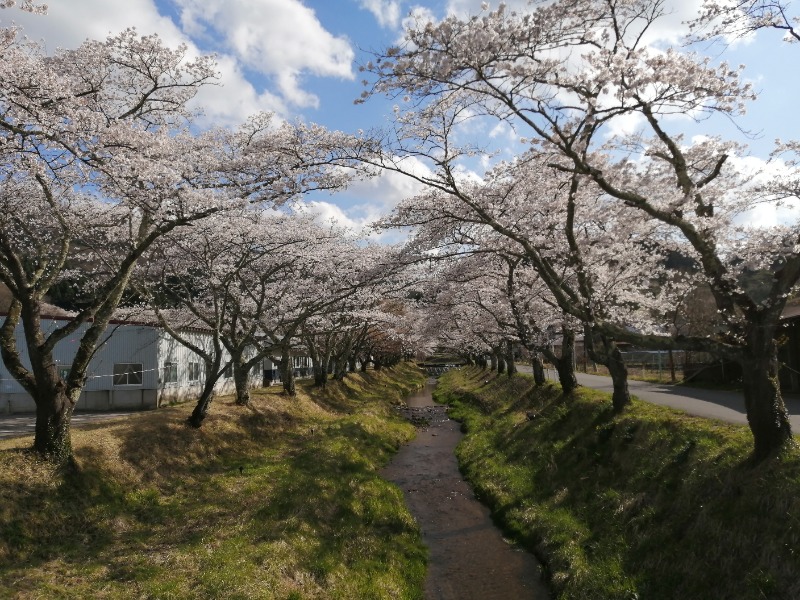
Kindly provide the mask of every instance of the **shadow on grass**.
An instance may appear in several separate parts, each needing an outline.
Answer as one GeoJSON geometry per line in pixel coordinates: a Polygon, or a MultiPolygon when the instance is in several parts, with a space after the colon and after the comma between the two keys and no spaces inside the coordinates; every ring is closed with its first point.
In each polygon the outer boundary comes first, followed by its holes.
{"type": "MultiPolygon", "coordinates": [[[[52,597],[95,597],[99,589],[106,598],[123,598],[134,592],[143,597],[248,597],[255,590],[285,589],[284,597],[296,586],[317,598],[343,586],[337,597],[368,597],[371,579],[385,583],[395,597],[412,598],[424,578],[424,553],[418,530],[404,506],[400,492],[376,476],[377,465],[382,464],[408,432],[381,417],[381,404],[363,404],[345,390],[347,399],[322,400],[329,413],[314,410],[311,398],[287,399],[271,392],[255,392],[253,407],[234,407],[230,398],[217,399],[201,430],[186,426],[187,407],[166,408],[135,419],[82,431],[86,441],[75,446],[80,469],[67,477],[36,470],[19,449],[3,452],[2,465],[21,471],[0,476],[0,586],[23,595],[47,588],[52,597]],[[317,587],[305,588],[304,573],[311,573],[317,587]],[[363,415],[353,410],[363,405],[363,415]]],[[[358,386],[375,385],[377,378],[369,377],[358,386]]],[[[390,383],[395,395],[406,385],[390,383]]]]}
{"type": "Polygon", "coordinates": [[[460,451],[461,465],[479,493],[491,503],[496,517],[517,539],[546,559],[561,597],[568,598],[683,598],[800,598],[800,558],[794,551],[800,541],[800,455],[794,448],[753,470],[748,463],[751,439],[746,428],[690,417],[636,401],[624,414],[614,414],[607,397],[582,390],[567,400],[551,397],[548,391],[538,397],[523,396],[515,386],[496,381],[491,386],[477,385],[475,375],[465,381],[448,383],[453,390],[463,385],[462,402],[469,402],[473,394],[488,393],[496,410],[486,415],[479,401],[474,411],[463,411],[471,432],[460,451]]]}

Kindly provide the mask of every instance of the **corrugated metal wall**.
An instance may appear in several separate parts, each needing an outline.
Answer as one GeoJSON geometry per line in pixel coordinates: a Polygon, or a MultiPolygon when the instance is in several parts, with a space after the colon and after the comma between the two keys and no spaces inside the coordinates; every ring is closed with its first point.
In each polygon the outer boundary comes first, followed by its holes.
{"type": "MultiPolygon", "coordinates": [[[[90,364],[87,375],[86,391],[106,390],[113,388],[113,367],[115,363],[140,363],[143,369],[142,385],[136,387],[146,389],[156,389],[158,380],[157,365],[157,351],[158,329],[149,326],[123,324],[125,325],[110,325],[103,337],[97,351],[90,364]]],[[[84,324],[73,334],[56,345],[54,356],[57,363],[67,368],[71,365],[81,338],[89,326],[84,324]]],[[[0,393],[24,393],[24,389],[10,374],[4,364],[0,363],[0,393]]],[[[24,365],[30,366],[22,326],[18,325],[14,332],[24,365]]],[[[52,332],[55,328],[64,324],[63,320],[43,319],[42,323],[45,334],[52,332]]],[[[0,317],[1,323],[5,317],[0,317]]]]}
{"type": "MultiPolygon", "coordinates": [[[[204,370],[202,359],[187,347],[179,343],[159,327],[131,324],[111,324],[102,339],[97,351],[89,366],[87,383],[76,407],[79,410],[96,410],[153,408],[169,402],[178,402],[197,398],[202,389],[204,370]],[[141,384],[114,385],[114,364],[140,364],[142,369],[141,384]],[[165,363],[177,363],[177,382],[164,382],[165,363]],[[190,381],[190,363],[200,363],[200,379],[190,381]]],[[[33,401],[0,361],[0,413],[31,412],[36,409],[33,401]]],[[[54,359],[67,370],[70,366],[80,341],[88,327],[85,323],[73,334],[56,346],[54,359]]],[[[210,349],[212,344],[211,335],[199,332],[189,332],[184,335],[190,342],[204,349],[210,349]]],[[[259,363],[252,370],[250,380],[252,387],[264,385],[264,370],[272,364],[266,359],[263,365],[259,363]]],[[[216,393],[221,394],[234,393],[233,377],[223,377],[216,383],[216,393]]],[[[21,324],[15,334],[24,364],[30,367],[21,324]]],[[[65,320],[42,319],[45,335],[65,324],[65,320]]],[[[295,368],[308,368],[311,360],[306,357],[295,357],[295,368]]],[[[226,351],[223,362],[230,358],[226,351]]]]}

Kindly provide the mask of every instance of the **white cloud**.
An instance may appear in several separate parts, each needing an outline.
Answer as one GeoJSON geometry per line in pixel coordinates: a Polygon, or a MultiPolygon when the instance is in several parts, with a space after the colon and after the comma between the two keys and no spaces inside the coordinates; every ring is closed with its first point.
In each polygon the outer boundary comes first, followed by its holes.
{"type": "MultiPolygon", "coordinates": [[[[72,0],[68,2],[49,2],[48,15],[35,15],[18,11],[3,11],[10,14],[0,13],[0,17],[12,17],[16,23],[22,26],[25,33],[34,40],[44,40],[47,50],[52,52],[59,48],[74,48],[87,39],[105,39],[108,35],[117,33],[129,27],[134,27],[142,34],[158,33],[167,45],[174,46],[188,40],[168,17],[160,15],[153,0],[131,0],[124,2],[110,2],[106,0],[72,0]]],[[[4,25],[9,23],[3,18],[4,25]]]]}
{"type": "Polygon", "coordinates": [[[397,28],[400,22],[400,0],[360,0],[360,5],[365,9],[371,12],[375,17],[381,27],[386,28],[397,28]]]}
{"type": "Polygon", "coordinates": [[[248,116],[260,111],[273,112],[283,117],[289,116],[290,112],[284,99],[266,90],[260,93],[254,87],[245,77],[235,59],[228,55],[217,55],[217,67],[220,74],[220,85],[207,86],[201,89],[191,105],[202,108],[203,116],[200,120],[200,124],[206,126],[216,125],[231,126],[239,124],[248,116]]]}
{"type": "Polygon", "coordinates": [[[509,123],[501,120],[496,123],[491,129],[488,134],[491,139],[503,139],[511,143],[515,143],[519,137],[509,123]]]}
{"type": "MultiPolygon", "coordinates": [[[[408,176],[392,171],[385,171],[378,176],[367,180],[354,183],[347,191],[347,196],[355,198],[359,205],[376,218],[382,216],[390,212],[403,199],[416,195],[423,189],[423,184],[408,176]]],[[[418,159],[408,158],[403,161],[405,169],[423,176],[429,176],[433,173],[418,159]]]]}
{"type": "Polygon", "coordinates": [[[356,231],[360,231],[366,224],[365,218],[352,218],[346,214],[344,210],[339,206],[327,201],[311,200],[305,200],[297,203],[294,208],[298,213],[308,215],[314,216],[316,221],[326,224],[333,222],[339,226],[356,231]]]}
{"type": "Polygon", "coordinates": [[[642,39],[647,44],[656,44],[663,43],[679,45],[682,41],[683,37],[689,33],[689,29],[685,22],[697,17],[700,8],[703,0],[674,0],[665,6],[665,14],[654,22],[642,39]]]}
{"type": "Polygon", "coordinates": [[[110,2],[106,0],[71,0],[67,2],[51,2],[47,15],[34,15],[20,11],[3,11],[0,15],[6,25],[13,19],[31,39],[44,41],[48,51],[75,47],[87,39],[103,39],[132,26],[141,34],[157,33],[169,47],[187,43],[190,55],[196,56],[216,50],[220,75],[219,86],[206,87],[198,96],[193,105],[203,106],[208,120],[225,123],[239,122],[248,115],[259,110],[273,111],[287,117],[291,107],[318,106],[319,98],[302,88],[303,74],[353,79],[352,65],[354,53],[348,40],[333,36],[323,28],[313,12],[298,0],[260,0],[257,4],[246,0],[176,0],[181,16],[181,28],[168,17],[160,14],[154,0],[130,0],[126,2],[110,2]],[[276,89],[257,89],[246,77],[243,69],[249,69],[271,78],[276,89]]]}
{"type": "MultiPolygon", "coordinates": [[[[327,200],[324,193],[311,194],[295,205],[298,212],[314,215],[319,222],[328,223],[332,220],[341,226],[346,227],[358,233],[366,235],[375,222],[391,213],[397,204],[404,199],[415,196],[423,190],[423,184],[408,176],[392,171],[384,171],[379,175],[370,179],[354,182],[344,191],[334,195],[332,201],[327,200]]],[[[407,233],[403,231],[386,231],[378,233],[369,233],[370,239],[386,243],[393,243],[404,238],[407,233]]],[[[430,176],[433,172],[416,158],[408,158],[403,161],[404,168],[421,176],[430,176]]]]}
{"type": "MultiPolygon", "coordinates": [[[[664,7],[664,14],[649,29],[645,39],[647,43],[663,41],[671,43],[678,43],[682,35],[689,31],[684,22],[696,16],[703,0],[668,0],[664,7]]],[[[482,4],[487,3],[489,11],[496,11],[501,3],[505,4],[508,11],[526,12],[530,10],[528,0],[488,0],[447,0],[447,13],[462,18],[469,15],[478,15],[482,10],[482,4]]]]}
{"type": "Polygon", "coordinates": [[[318,106],[320,99],[302,88],[302,76],[306,73],[318,76],[352,79],[354,75],[352,67],[354,52],[347,38],[333,36],[321,25],[314,12],[299,0],[261,0],[257,3],[250,0],[176,0],[184,29],[197,39],[219,45],[221,49],[232,54],[247,68],[274,79],[280,93],[288,103],[301,107],[318,106]]]}
{"type": "Polygon", "coordinates": [[[430,22],[437,22],[435,15],[431,9],[421,6],[414,6],[407,16],[402,19],[402,23],[403,29],[422,26],[430,22]]]}
{"type": "MultiPolygon", "coordinates": [[[[170,18],[161,15],[152,0],[133,0],[123,3],[111,3],[106,0],[82,0],[80,1],[51,3],[47,15],[33,15],[15,10],[14,19],[31,39],[43,41],[48,52],[53,52],[58,48],[75,48],[87,39],[104,39],[132,26],[142,35],[157,33],[167,46],[175,47],[183,43],[187,45],[190,57],[204,54],[175,24],[170,18]]],[[[287,114],[285,102],[268,91],[260,93],[246,79],[235,59],[229,55],[221,54],[217,56],[219,76],[218,85],[203,87],[191,104],[194,108],[202,107],[204,114],[203,123],[231,124],[240,122],[246,116],[260,110],[273,111],[283,115],[287,114]]]]}
{"type": "MultiPolygon", "coordinates": [[[[745,212],[737,216],[735,220],[738,224],[756,228],[769,228],[777,226],[796,226],[800,221],[800,202],[790,199],[782,202],[766,199],[745,212]]],[[[786,177],[791,177],[791,168],[782,160],[768,160],[755,156],[743,156],[732,154],[726,162],[727,167],[749,181],[748,187],[753,186],[767,186],[776,181],[786,177]]],[[[703,141],[703,136],[693,136],[692,144],[703,141]]]]}
{"type": "Polygon", "coordinates": [[[605,139],[622,138],[632,135],[641,129],[645,122],[645,118],[641,113],[635,112],[629,112],[617,116],[608,122],[607,126],[604,130],[605,139]]]}

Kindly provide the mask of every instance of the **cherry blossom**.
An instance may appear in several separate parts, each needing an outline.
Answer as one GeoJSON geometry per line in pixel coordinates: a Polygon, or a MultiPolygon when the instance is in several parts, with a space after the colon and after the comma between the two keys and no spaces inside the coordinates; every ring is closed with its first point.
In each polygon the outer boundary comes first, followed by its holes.
{"type": "MultiPolygon", "coordinates": [[[[761,461],[791,438],[790,426],[777,384],[775,329],[787,297],[798,287],[800,254],[787,250],[797,238],[796,226],[769,232],[737,224],[735,216],[744,214],[766,198],[730,167],[730,157],[741,152],[734,144],[710,138],[685,141],[677,130],[676,114],[696,119],[736,118],[755,97],[740,70],[683,48],[654,48],[646,45],[647,31],[664,16],[664,3],[654,0],[626,0],[610,3],[593,0],[563,0],[531,3],[528,11],[516,13],[503,8],[468,19],[450,17],[438,23],[411,25],[402,44],[388,49],[363,69],[374,77],[365,98],[375,94],[410,97],[398,114],[391,156],[427,156],[439,173],[425,181],[444,194],[456,195],[458,162],[475,150],[454,145],[459,130],[470,120],[489,117],[504,121],[528,137],[532,146],[550,157],[549,165],[568,176],[589,194],[599,194],[606,207],[659,232],[656,239],[697,261],[696,279],[708,286],[727,327],[725,333],[703,337],[669,337],[666,332],[633,330],[618,319],[598,318],[591,300],[581,318],[586,324],[599,327],[599,337],[645,345],[705,350],[741,363],[748,418],[754,437],[754,458],[761,461]],[[744,270],[769,266],[772,257],[782,262],[761,298],[754,297],[740,283],[744,270]],[[615,136],[614,124],[633,115],[642,126],[631,136],[615,136]]],[[[632,289],[619,282],[616,303],[629,308],[636,304],[625,297],[632,289]]],[[[482,208],[485,218],[497,220],[497,211],[490,206],[482,208]]],[[[399,160],[386,158],[387,167],[403,170],[399,160]]],[[[664,285],[678,292],[675,282],[661,276],[664,285]]],[[[608,255],[625,256],[613,244],[608,255]]],[[[577,286],[587,270],[576,269],[577,286]]],[[[550,289],[557,298],[566,296],[554,286],[550,289]]]]}

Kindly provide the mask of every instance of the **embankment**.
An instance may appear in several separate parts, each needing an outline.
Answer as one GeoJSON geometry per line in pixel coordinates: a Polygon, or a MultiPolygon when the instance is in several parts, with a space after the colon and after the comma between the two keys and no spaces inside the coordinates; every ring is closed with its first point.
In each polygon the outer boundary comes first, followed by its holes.
{"type": "Polygon", "coordinates": [[[285,397],[275,388],[253,392],[251,408],[237,407],[231,397],[216,399],[201,431],[184,424],[192,406],[178,406],[132,415],[116,422],[89,426],[72,432],[79,472],[65,476],[34,460],[22,450],[31,445],[31,437],[0,441],[0,596],[16,598],[398,598],[420,598],[424,578],[426,553],[416,524],[406,508],[400,491],[377,474],[400,444],[412,438],[415,430],[391,407],[424,382],[425,376],[413,366],[401,365],[393,369],[350,375],[343,384],[330,382],[324,392],[300,383],[297,398],[285,397]]]}
{"type": "Polygon", "coordinates": [[[553,589],[560,599],[588,600],[595,599],[800,599],[800,452],[795,448],[752,469],[747,461],[752,441],[747,428],[692,417],[637,401],[622,415],[613,414],[609,395],[582,389],[565,398],[555,385],[535,389],[532,379],[521,374],[510,379],[473,368],[452,371],[441,378],[434,397],[453,406],[450,415],[462,421],[467,434],[457,451],[462,469],[480,497],[490,505],[497,522],[545,563],[553,589]]]}

